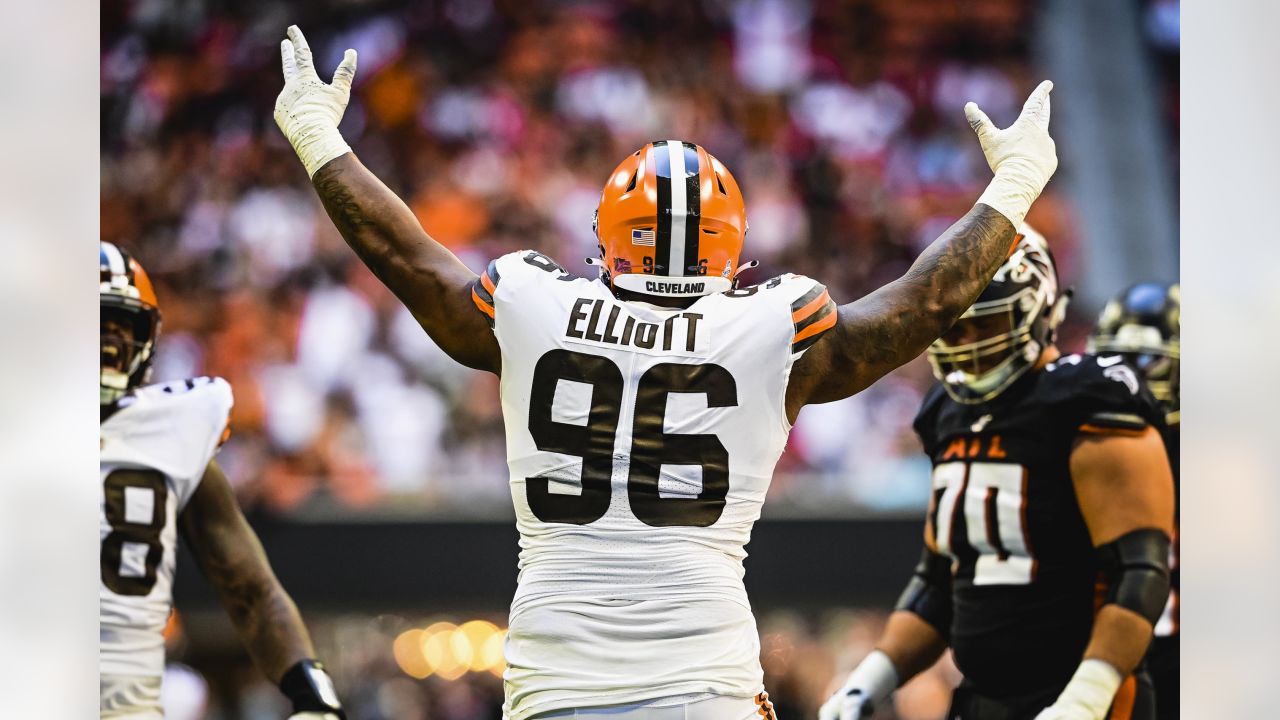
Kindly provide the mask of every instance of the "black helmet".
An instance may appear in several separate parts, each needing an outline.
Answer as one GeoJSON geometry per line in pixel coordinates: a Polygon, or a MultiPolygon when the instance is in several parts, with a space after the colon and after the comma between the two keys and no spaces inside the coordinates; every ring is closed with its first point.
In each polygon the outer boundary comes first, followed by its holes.
{"type": "Polygon", "coordinates": [[[1088,341],[1087,351],[1102,354],[1119,354],[1143,374],[1152,393],[1161,403],[1169,423],[1177,423],[1180,418],[1179,384],[1180,342],[1180,290],[1178,284],[1140,283],[1126,289],[1105,306],[1088,341]]]}
{"type": "Polygon", "coordinates": [[[1056,267],[1045,238],[1024,223],[1009,256],[975,303],[963,313],[950,330],[932,344],[927,353],[935,375],[950,396],[958,402],[972,404],[990,400],[1007,388],[1038,361],[1045,348],[1053,343],[1056,329],[1064,316],[1069,293],[1059,293],[1056,267]]]}

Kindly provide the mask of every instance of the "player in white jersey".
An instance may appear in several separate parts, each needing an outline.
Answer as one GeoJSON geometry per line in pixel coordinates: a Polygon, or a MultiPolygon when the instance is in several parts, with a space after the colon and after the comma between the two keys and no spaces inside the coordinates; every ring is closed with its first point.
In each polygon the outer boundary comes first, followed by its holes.
{"type": "Polygon", "coordinates": [[[730,172],[703,148],[679,141],[652,142],[626,159],[608,179],[597,213],[600,276],[577,279],[540,253],[524,251],[497,258],[479,278],[424,231],[408,208],[357,160],[337,130],[355,72],[355,52],[348,50],[329,85],[319,79],[302,32],[291,26],[281,48],[286,82],[274,108],[276,120],[303,163],[333,222],[358,255],[405,304],[441,349],[465,365],[499,374],[513,496],[521,537],[520,576],[506,648],[506,718],[677,718],[681,720],[740,720],[772,716],[758,659],[758,636],[742,583],[744,549],[786,438],[801,406],[846,398],[925,350],[978,296],[1015,243],[1015,229],[1057,166],[1048,128],[1050,83],[1037,87],[1013,126],[1000,131],[973,104],[965,108],[996,176],[975,207],[925,251],[905,276],[862,299],[838,308],[818,282],[791,274],[739,289],[740,254],[747,227],[742,196],[730,172]]]}
{"type": "Polygon", "coordinates": [[[139,720],[161,719],[161,679],[164,669],[163,629],[171,611],[178,531],[219,596],[259,668],[293,701],[296,720],[340,720],[345,717],[328,675],[314,658],[315,652],[294,603],[275,578],[257,538],[239,510],[225,476],[212,457],[225,438],[233,401],[230,386],[220,378],[202,378],[144,387],[161,318],[154,291],[145,271],[133,258],[110,242],[100,245],[100,499],[100,717],[139,720]]]}

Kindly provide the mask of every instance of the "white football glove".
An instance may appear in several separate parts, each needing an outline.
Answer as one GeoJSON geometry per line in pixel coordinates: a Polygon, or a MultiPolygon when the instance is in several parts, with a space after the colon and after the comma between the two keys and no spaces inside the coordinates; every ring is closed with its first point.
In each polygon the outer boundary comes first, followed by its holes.
{"type": "Polygon", "coordinates": [[[311,177],[325,163],[349,152],[350,148],[337,130],[349,100],[351,84],[356,70],[357,55],[355,50],[347,49],[333,76],[332,84],[325,84],[316,73],[311,50],[299,28],[295,24],[287,29],[288,38],[280,43],[285,85],[275,102],[274,115],[275,121],[298,155],[311,177]]]}
{"type": "Polygon", "coordinates": [[[333,713],[318,712],[312,711],[296,713],[289,716],[288,720],[340,720],[339,716],[333,713]]]}
{"type": "Polygon", "coordinates": [[[850,674],[844,684],[819,710],[819,720],[860,720],[871,717],[877,706],[888,698],[897,687],[899,678],[896,669],[887,655],[879,650],[873,650],[850,674]]]}
{"type": "Polygon", "coordinates": [[[1040,712],[1034,720],[1103,720],[1107,715],[1116,693],[1123,679],[1118,671],[1107,662],[1092,658],[1084,660],[1052,706],[1040,712]]]}
{"type": "Polygon", "coordinates": [[[978,201],[995,209],[1008,218],[1015,227],[1020,227],[1027,212],[1055,171],[1058,165],[1055,143],[1048,133],[1050,114],[1050,94],[1054,83],[1046,80],[1039,85],[1028,98],[1017,120],[1007,128],[999,130],[974,102],[966,103],[964,108],[967,120],[976,133],[987,161],[995,176],[978,201]]]}
{"type": "Polygon", "coordinates": [[[851,689],[841,688],[819,709],[819,720],[859,720],[871,717],[875,709],[870,699],[862,690],[855,688],[851,689]]]}

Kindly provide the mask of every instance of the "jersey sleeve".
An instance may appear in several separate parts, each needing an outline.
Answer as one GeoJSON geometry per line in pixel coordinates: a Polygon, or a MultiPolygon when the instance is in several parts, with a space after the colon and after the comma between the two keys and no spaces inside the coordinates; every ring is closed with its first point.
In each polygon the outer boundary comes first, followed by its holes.
{"type": "Polygon", "coordinates": [[[184,464],[189,461],[190,465],[187,471],[190,482],[179,484],[179,508],[183,508],[197,488],[207,466],[230,433],[229,422],[234,399],[231,387],[224,379],[217,377],[204,377],[188,381],[196,386],[188,392],[188,430],[184,445],[188,449],[183,458],[184,464]]]}
{"type": "Polygon", "coordinates": [[[791,303],[791,315],[794,331],[791,347],[792,353],[798,357],[814,345],[829,331],[835,326],[837,319],[837,309],[824,284],[805,278],[801,278],[811,284],[807,291],[791,303]]]}
{"type": "Polygon", "coordinates": [[[163,436],[155,435],[161,441],[154,443],[151,453],[158,467],[173,478],[177,491],[180,508],[184,507],[197,488],[207,466],[229,434],[229,420],[234,401],[231,385],[220,377],[200,377],[149,388],[155,392],[155,421],[161,423],[163,436]]]}
{"type": "Polygon", "coordinates": [[[793,274],[784,274],[770,279],[758,285],[738,290],[730,291],[730,295],[757,294],[771,304],[780,301],[788,303],[792,329],[790,341],[790,350],[794,358],[798,359],[836,325],[837,317],[837,307],[823,284],[805,276],[793,274]]]}
{"type": "Polygon", "coordinates": [[[517,287],[548,279],[572,279],[571,275],[560,265],[544,254],[529,249],[509,253],[492,260],[471,286],[472,300],[478,311],[486,317],[491,329],[495,327],[502,307],[517,287]]]}
{"type": "Polygon", "coordinates": [[[1055,384],[1058,388],[1058,405],[1062,408],[1064,420],[1079,434],[1137,436],[1153,426],[1159,433],[1164,431],[1163,416],[1156,401],[1137,372],[1117,356],[1105,358],[1089,355],[1067,356],[1058,361],[1051,372],[1057,375],[1055,384]]]}
{"type": "Polygon", "coordinates": [[[932,457],[936,440],[937,413],[945,396],[945,391],[941,383],[935,383],[927,392],[919,410],[913,421],[913,428],[920,440],[926,454],[932,457]]]}

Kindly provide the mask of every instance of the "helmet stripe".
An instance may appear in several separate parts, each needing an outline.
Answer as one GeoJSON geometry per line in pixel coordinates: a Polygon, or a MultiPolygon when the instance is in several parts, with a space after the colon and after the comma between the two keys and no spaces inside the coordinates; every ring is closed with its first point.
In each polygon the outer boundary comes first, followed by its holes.
{"type": "Polygon", "coordinates": [[[688,213],[688,194],[685,183],[681,182],[686,174],[683,142],[676,140],[670,140],[665,143],[669,162],[671,193],[670,226],[670,246],[667,258],[668,272],[669,276],[683,276],[687,274],[685,263],[686,229],[688,213]]]}
{"type": "Polygon", "coordinates": [[[697,274],[695,269],[699,265],[700,195],[701,167],[696,145],[687,142],[682,144],[685,161],[685,176],[686,212],[684,254],[681,266],[681,274],[697,274]]]}
{"type": "Polygon", "coordinates": [[[672,230],[672,190],[670,153],[666,147],[667,141],[655,141],[653,145],[651,157],[655,164],[654,171],[657,193],[657,229],[654,251],[655,272],[668,273],[672,270],[669,265],[672,230]],[[668,265],[659,271],[659,266],[668,265]]]}
{"type": "Polygon", "coordinates": [[[115,276],[126,275],[127,271],[127,264],[121,251],[112,243],[103,242],[101,244],[101,255],[106,257],[111,274],[115,276]]]}

